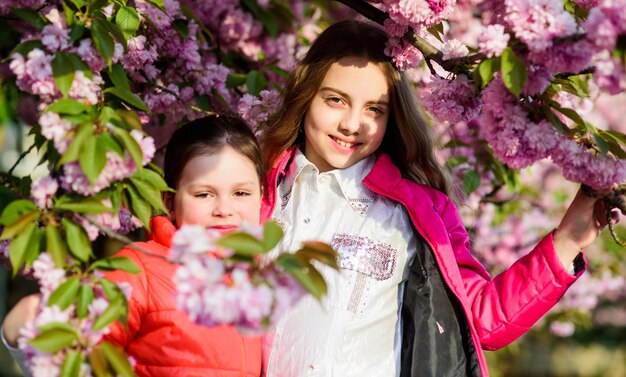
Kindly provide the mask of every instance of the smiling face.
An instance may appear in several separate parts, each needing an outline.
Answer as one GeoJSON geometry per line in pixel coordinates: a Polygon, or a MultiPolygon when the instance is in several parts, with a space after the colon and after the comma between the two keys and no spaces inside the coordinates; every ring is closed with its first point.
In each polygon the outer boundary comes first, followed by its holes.
{"type": "Polygon", "coordinates": [[[333,63],[327,72],[304,118],[305,146],[305,155],[321,172],[349,167],[374,153],[382,143],[389,117],[389,86],[386,78],[378,66],[362,58],[348,57],[333,63]]]}
{"type": "Polygon", "coordinates": [[[255,164],[249,159],[228,145],[216,153],[206,154],[200,154],[190,159],[183,169],[174,198],[173,211],[178,226],[185,224],[198,224],[226,233],[233,231],[245,221],[249,224],[256,226],[260,220],[261,188],[255,164]]]}

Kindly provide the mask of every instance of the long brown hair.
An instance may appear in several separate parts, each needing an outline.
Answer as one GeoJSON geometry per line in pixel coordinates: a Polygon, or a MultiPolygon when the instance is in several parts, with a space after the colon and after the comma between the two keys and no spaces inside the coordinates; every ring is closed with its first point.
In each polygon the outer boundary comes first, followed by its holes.
{"type": "Polygon", "coordinates": [[[382,29],[369,23],[351,20],[334,23],[320,34],[301,61],[296,66],[290,75],[283,92],[283,106],[260,131],[264,166],[268,172],[280,155],[291,146],[305,142],[302,129],[304,117],[326,74],[332,64],[345,57],[360,57],[377,65],[385,76],[391,89],[390,100],[391,111],[385,135],[380,150],[389,155],[404,177],[416,182],[428,185],[445,193],[449,191],[447,175],[434,156],[434,144],[431,127],[426,122],[418,104],[413,86],[403,73],[396,70],[388,56],[384,52],[388,37],[382,29]]]}

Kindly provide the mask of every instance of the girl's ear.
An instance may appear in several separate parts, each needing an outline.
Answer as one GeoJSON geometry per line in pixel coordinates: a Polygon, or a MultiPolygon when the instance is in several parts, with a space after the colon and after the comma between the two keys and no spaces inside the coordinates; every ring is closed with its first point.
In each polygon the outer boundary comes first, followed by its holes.
{"type": "Polygon", "coordinates": [[[174,209],[174,193],[170,192],[165,192],[162,194],[162,198],[165,208],[167,209],[168,213],[172,213],[174,209]]]}

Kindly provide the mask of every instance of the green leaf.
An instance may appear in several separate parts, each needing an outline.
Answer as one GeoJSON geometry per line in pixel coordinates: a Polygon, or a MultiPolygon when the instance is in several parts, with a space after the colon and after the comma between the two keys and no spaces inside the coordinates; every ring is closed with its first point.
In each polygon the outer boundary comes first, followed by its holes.
{"type": "Polygon", "coordinates": [[[266,89],[267,83],[265,76],[260,72],[256,70],[251,70],[248,74],[246,78],[246,85],[250,94],[256,96],[258,96],[261,90],[266,89]]]}
{"type": "Polygon", "coordinates": [[[91,265],[91,269],[108,271],[119,270],[134,274],[138,274],[142,272],[136,265],[132,260],[126,257],[109,257],[111,258],[102,259],[97,261],[91,265]]]}
{"type": "Polygon", "coordinates": [[[80,373],[82,361],[82,355],[80,351],[72,350],[67,352],[64,359],[61,370],[60,377],[79,377],[80,373]]]}
{"type": "Polygon", "coordinates": [[[480,185],[480,176],[476,171],[472,170],[471,170],[464,175],[463,180],[463,185],[465,193],[468,195],[475,191],[480,185]]]}
{"type": "Polygon", "coordinates": [[[609,146],[607,142],[597,133],[592,133],[592,137],[596,145],[602,154],[605,155],[609,152],[609,146]]]}
{"type": "Polygon", "coordinates": [[[85,143],[79,154],[79,160],[80,166],[92,186],[94,184],[101,172],[106,162],[105,152],[101,148],[102,144],[99,149],[96,137],[94,136],[88,138],[85,143]]]}
{"type": "Polygon", "coordinates": [[[83,319],[89,314],[88,309],[89,305],[93,302],[94,297],[94,293],[92,287],[88,285],[81,285],[78,295],[76,308],[76,312],[79,318],[83,319]]]}
{"type": "Polygon", "coordinates": [[[125,300],[123,297],[119,296],[114,299],[110,301],[109,306],[105,310],[94,322],[91,328],[95,331],[99,330],[104,328],[116,320],[122,315],[126,314],[124,302],[125,300]]]}
{"type": "Polygon", "coordinates": [[[289,76],[289,71],[283,69],[277,66],[273,65],[268,68],[268,70],[279,75],[280,76],[284,78],[288,78],[289,76]]]}
{"type": "Polygon", "coordinates": [[[26,262],[26,255],[33,251],[28,248],[33,248],[35,234],[36,227],[36,223],[31,223],[26,226],[24,230],[13,239],[9,246],[9,255],[14,277],[19,272],[21,268],[26,262]]]}
{"type": "Polygon", "coordinates": [[[78,278],[74,277],[70,277],[54,291],[51,294],[48,302],[48,306],[52,306],[57,305],[63,310],[73,304],[77,297],[79,292],[80,286],[80,282],[78,278]]]}
{"type": "Polygon", "coordinates": [[[148,3],[153,5],[158,8],[164,12],[165,12],[165,7],[163,1],[164,0],[146,0],[148,3]]]}
{"type": "Polygon", "coordinates": [[[48,22],[35,10],[31,9],[23,8],[25,9],[11,9],[11,13],[29,24],[37,29],[41,30],[45,27],[48,22]]]}
{"type": "Polygon", "coordinates": [[[134,376],[131,365],[125,353],[119,348],[112,344],[108,342],[104,342],[98,346],[100,348],[111,365],[116,372],[123,377],[132,377],[134,376]]]}
{"type": "Polygon", "coordinates": [[[81,226],[65,218],[61,220],[65,230],[69,248],[72,255],[76,257],[80,261],[87,262],[92,255],[90,240],[84,230],[81,226]]]}
{"type": "Polygon", "coordinates": [[[57,268],[62,268],[65,264],[66,257],[68,253],[67,245],[62,237],[58,227],[52,224],[48,224],[46,227],[46,241],[47,249],[51,256],[57,268]]]}
{"type": "Polygon", "coordinates": [[[127,50],[127,40],[119,26],[114,23],[110,21],[102,15],[99,15],[95,17],[98,21],[101,21],[103,27],[104,27],[111,37],[123,46],[125,53],[127,50]]]}
{"type": "Polygon", "coordinates": [[[508,46],[503,52],[501,56],[501,71],[503,80],[506,87],[518,98],[519,98],[527,80],[527,70],[523,61],[515,55],[514,51],[508,46]]]}
{"type": "Polygon", "coordinates": [[[75,22],[71,25],[69,37],[72,44],[83,38],[84,33],[85,31],[85,25],[80,22],[75,22]]]}
{"type": "Polygon", "coordinates": [[[55,204],[55,209],[59,210],[82,213],[91,214],[97,214],[109,212],[112,210],[101,202],[101,201],[91,197],[87,197],[75,199],[73,199],[67,196],[62,196],[55,204]]]}
{"type": "Polygon", "coordinates": [[[481,88],[485,88],[492,80],[495,74],[500,68],[500,58],[490,58],[492,59],[487,59],[483,61],[479,64],[478,69],[481,80],[481,88]]]}
{"type": "Polygon", "coordinates": [[[444,32],[444,27],[442,22],[441,22],[437,24],[428,28],[427,27],[427,31],[441,42],[443,43],[444,42],[443,38],[444,32]]]}
{"type": "Polygon", "coordinates": [[[263,241],[265,250],[268,251],[273,249],[279,243],[283,236],[283,232],[280,226],[274,221],[267,221],[263,226],[263,241]]]}
{"type": "Polygon", "coordinates": [[[64,98],[56,101],[47,107],[45,111],[58,113],[59,114],[64,114],[77,115],[89,112],[91,106],[81,102],[71,99],[64,98]]]}
{"type": "Polygon", "coordinates": [[[92,25],[91,33],[93,42],[95,47],[98,51],[106,63],[110,66],[114,52],[114,40],[109,34],[106,27],[103,24],[101,20],[95,20],[92,25]]]}
{"type": "Polygon", "coordinates": [[[165,207],[162,200],[161,193],[158,189],[156,189],[153,185],[142,180],[131,177],[130,180],[132,184],[135,188],[140,196],[146,200],[152,207],[158,211],[166,211],[165,207]]]}
{"type": "Polygon", "coordinates": [[[72,62],[68,56],[63,52],[57,52],[54,58],[51,63],[53,74],[54,80],[59,90],[65,98],[67,96],[73,81],[75,72],[73,68],[72,62]]]}
{"type": "Polygon", "coordinates": [[[129,80],[121,64],[118,63],[111,66],[108,72],[109,77],[113,83],[115,87],[123,89],[130,90],[130,85],[129,80]]]}
{"type": "Polygon", "coordinates": [[[247,257],[262,254],[267,251],[264,244],[250,234],[239,232],[235,232],[224,236],[217,241],[215,245],[231,249],[238,255],[247,257]]]}
{"type": "Polygon", "coordinates": [[[247,76],[244,74],[235,73],[231,73],[227,75],[226,85],[227,87],[232,89],[242,85],[246,84],[247,76]]]}
{"type": "Polygon", "coordinates": [[[34,348],[47,353],[55,353],[74,344],[74,343],[78,341],[78,335],[74,330],[65,328],[53,328],[42,332],[36,337],[29,342],[34,348]]]}
{"type": "Polygon", "coordinates": [[[176,19],[172,24],[172,25],[178,33],[183,39],[186,39],[189,35],[189,29],[187,20],[180,19],[176,19]]]}
{"type": "Polygon", "coordinates": [[[28,53],[35,49],[45,50],[45,46],[43,44],[40,40],[30,40],[19,44],[13,49],[9,55],[9,56],[15,54],[13,53],[18,53],[25,57],[27,57],[28,53]]]}
{"type": "Polygon", "coordinates": [[[138,13],[134,8],[127,6],[122,6],[118,11],[115,18],[115,22],[122,32],[126,39],[130,38],[134,36],[139,27],[140,23],[140,19],[138,13]]]}
{"type": "Polygon", "coordinates": [[[115,134],[122,143],[126,150],[131,156],[137,167],[143,166],[143,154],[141,148],[139,144],[127,131],[120,128],[115,128],[115,134]]]}
{"type": "Polygon", "coordinates": [[[100,349],[100,346],[96,346],[89,355],[89,362],[95,376],[96,377],[115,377],[115,375],[110,372],[108,363],[103,353],[100,349]]]}
{"type": "Polygon", "coordinates": [[[302,243],[302,247],[294,254],[299,258],[309,263],[311,259],[316,260],[326,265],[335,269],[340,269],[337,261],[338,253],[327,243],[316,241],[307,241],[302,243]]]}
{"type": "Polygon", "coordinates": [[[21,199],[13,201],[5,208],[0,217],[0,224],[5,225],[10,225],[17,221],[21,217],[26,214],[37,211],[37,207],[32,201],[28,200],[21,199]]]}
{"type": "Polygon", "coordinates": [[[133,214],[141,220],[144,225],[144,227],[149,228],[149,224],[152,213],[152,209],[149,203],[141,197],[133,186],[127,186],[127,191],[130,197],[130,208],[133,214]]]}
{"type": "Polygon", "coordinates": [[[93,135],[93,125],[85,123],[78,127],[77,131],[72,141],[68,147],[65,153],[61,158],[57,164],[59,166],[63,165],[63,164],[75,161],[79,158],[79,154],[86,141],[89,137],[93,135]]]}
{"type": "Polygon", "coordinates": [[[111,301],[123,296],[124,296],[124,294],[118,286],[113,282],[109,280],[105,279],[100,279],[99,282],[108,300],[111,301]]]}
{"type": "Polygon", "coordinates": [[[143,126],[139,117],[135,111],[129,110],[117,109],[116,113],[124,122],[132,128],[139,130],[143,130],[143,126]]]}
{"type": "Polygon", "coordinates": [[[568,108],[564,108],[560,106],[561,105],[554,101],[549,101],[550,106],[554,107],[553,108],[561,113],[573,121],[577,124],[587,128],[586,123],[575,110],[568,108]]]}
{"type": "Polygon", "coordinates": [[[133,177],[134,178],[142,180],[152,185],[158,190],[162,192],[165,191],[174,191],[168,187],[162,175],[150,169],[146,168],[142,168],[137,170],[133,177]]]}
{"type": "Polygon", "coordinates": [[[288,253],[284,253],[277,258],[276,263],[286,272],[293,276],[304,289],[319,300],[326,292],[327,288],[325,281],[319,272],[311,265],[304,262],[294,255],[288,253]]]}
{"type": "Polygon", "coordinates": [[[104,93],[110,93],[117,97],[123,101],[127,104],[141,111],[149,112],[149,109],[143,100],[139,97],[126,88],[116,87],[112,87],[105,89],[104,93]]]}
{"type": "Polygon", "coordinates": [[[617,137],[611,133],[615,131],[608,131],[598,130],[598,135],[604,140],[608,147],[609,151],[619,159],[626,159],[626,153],[620,144],[624,145],[624,142],[617,137]]]}
{"type": "Polygon", "coordinates": [[[21,216],[13,223],[5,227],[4,228],[0,236],[0,240],[4,240],[11,239],[21,232],[30,224],[38,220],[40,214],[37,212],[31,212],[25,214],[21,216]]]}
{"type": "Polygon", "coordinates": [[[109,3],[109,0],[87,0],[88,8],[88,13],[96,11],[103,8],[104,7],[109,3]]]}

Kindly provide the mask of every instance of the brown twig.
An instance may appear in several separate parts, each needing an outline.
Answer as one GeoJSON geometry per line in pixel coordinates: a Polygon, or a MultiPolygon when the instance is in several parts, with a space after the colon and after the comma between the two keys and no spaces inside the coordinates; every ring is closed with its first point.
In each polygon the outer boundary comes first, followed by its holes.
{"type": "Polygon", "coordinates": [[[208,111],[200,108],[200,107],[194,105],[183,99],[175,92],[159,84],[153,82],[149,82],[151,86],[162,91],[172,95],[186,106],[192,110],[207,116],[216,116],[219,114],[216,112],[208,111]]]}
{"type": "Polygon", "coordinates": [[[620,239],[615,230],[616,221],[614,221],[612,211],[614,209],[619,209],[622,215],[626,215],[626,202],[623,195],[626,193],[626,185],[621,185],[613,189],[608,193],[602,193],[597,191],[586,185],[582,185],[582,191],[586,196],[603,200],[606,207],[606,212],[605,214],[608,227],[611,235],[616,243],[622,247],[626,247],[626,242],[620,239]]]}
{"type": "Polygon", "coordinates": [[[102,232],[110,238],[121,242],[135,250],[147,255],[153,257],[159,258],[167,261],[171,263],[177,263],[164,256],[154,253],[142,247],[137,245],[134,241],[129,238],[117,233],[111,229],[100,224],[87,216],[77,215],[76,216],[81,219],[86,221],[95,226],[102,232]]]}

